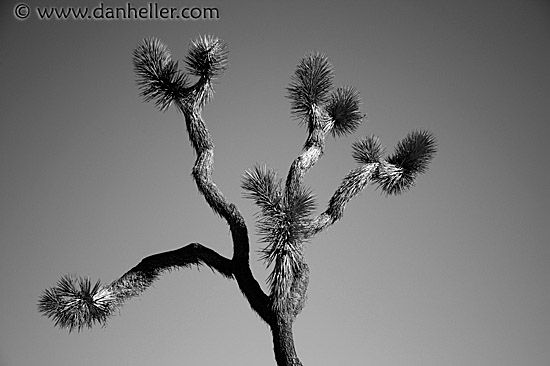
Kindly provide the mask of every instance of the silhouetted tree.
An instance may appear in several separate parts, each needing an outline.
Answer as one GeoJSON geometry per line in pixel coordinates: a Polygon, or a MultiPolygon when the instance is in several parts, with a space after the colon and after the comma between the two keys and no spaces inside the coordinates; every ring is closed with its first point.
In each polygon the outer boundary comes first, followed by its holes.
{"type": "Polygon", "coordinates": [[[259,165],[245,172],[242,179],[243,194],[259,206],[257,228],[264,244],[261,255],[271,272],[268,278],[269,293],[265,293],[252,274],[249,262],[250,245],[247,226],[238,208],[225,197],[212,179],[214,145],[202,117],[202,109],[213,97],[213,81],[226,70],[228,50],[224,42],[212,36],[203,36],[192,42],[185,60],[186,71],[181,71],[164,44],[153,38],[145,39],[133,52],[133,62],[138,84],[144,100],[153,102],[162,112],[173,105],[183,114],[189,138],[197,157],[191,172],[199,191],[213,211],[228,223],[233,244],[233,257],[227,258],[196,242],[178,249],[149,256],[112,283],[106,285],[70,275],[62,277],[56,286],[44,291],[39,301],[39,311],[70,332],[106,322],[124,302],[146,290],[162,273],[175,268],[206,265],[228,279],[234,279],[253,310],[269,325],[273,338],[275,358],[279,366],[302,365],[297,356],[293,340],[292,323],[304,307],[309,279],[309,271],[304,256],[304,244],[341,218],[346,204],[369,183],[378,185],[386,195],[396,195],[410,189],[418,175],[425,172],[436,151],[436,141],[428,131],[413,131],[398,143],[393,153],[385,158],[379,139],[374,136],[364,137],[353,144],[353,156],[359,165],[347,174],[328,202],[326,209],[315,217],[311,217],[315,209],[315,198],[311,190],[303,185],[304,176],[323,154],[327,134],[337,137],[354,132],[364,117],[360,110],[360,98],[356,89],[346,86],[333,89],[333,68],[324,54],[311,53],[300,61],[287,89],[292,113],[307,130],[307,137],[301,154],[292,163],[285,180],[279,178],[274,170],[259,165]]]}

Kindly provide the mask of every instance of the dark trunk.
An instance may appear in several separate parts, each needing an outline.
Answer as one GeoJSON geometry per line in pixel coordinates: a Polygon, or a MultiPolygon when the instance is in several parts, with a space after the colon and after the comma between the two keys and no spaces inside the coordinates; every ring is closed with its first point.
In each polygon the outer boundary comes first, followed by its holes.
{"type": "Polygon", "coordinates": [[[293,337],[292,327],[292,323],[283,319],[278,319],[276,324],[271,326],[273,337],[275,358],[278,366],[303,366],[296,353],[293,337]]]}

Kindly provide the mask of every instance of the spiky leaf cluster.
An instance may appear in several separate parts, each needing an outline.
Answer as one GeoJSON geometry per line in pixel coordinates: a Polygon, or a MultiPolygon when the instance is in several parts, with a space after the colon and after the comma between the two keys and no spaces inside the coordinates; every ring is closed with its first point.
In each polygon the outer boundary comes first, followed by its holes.
{"type": "Polygon", "coordinates": [[[333,90],[333,68],[327,57],[323,54],[317,53],[311,53],[301,60],[294,74],[291,78],[291,82],[287,90],[291,105],[291,112],[300,122],[308,126],[309,130],[313,130],[311,124],[316,122],[320,115],[327,114],[332,122],[331,127],[331,132],[334,137],[352,133],[360,124],[364,115],[360,113],[360,99],[359,94],[354,88],[346,86],[333,90]]]}
{"type": "Polygon", "coordinates": [[[372,135],[363,138],[353,143],[352,146],[353,151],[352,154],[353,158],[360,164],[367,164],[378,163],[382,158],[384,154],[384,148],[382,148],[380,140],[376,135],[372,135]]]}
{"type": "Polygon", "coordinates": [[[228,54],[227,45],[221,40],[212,36],[201,36],[191,42],[185,61],[187,74],[179,69],[177,61],[172,60],[172,56],[166,45],[156,38],[147,38],[134,50],[133,59],[134,68],[137,78],[137,83],[146,102],[153,101],[161,111],[167,110],[174,101],[183,102],[186,98],[194,93],[199,95],[197,99],[203,104],[213,96],[212,80],[223,73],[227,66],[227,58],[228,54]],[[191,87],[188,75],[194,75],[200,78],[196,85],[200,88],[191,87]]]}
{"type": "Polygon", "coordinates": [[[256,165],[253,169],[245,171],[241,186],[244,191],[243,196],[248,199],[252,199],[261,209],[265,215],[274,215],[281,211],[281,202],[282,198],[281,187],[282,181],[277,175],[276,171],[265,166],[256,165]]]}
{"type": "Polygon", "coordinates": [[[380,175],[379,183],[384,192],[395,195],[403,192],[412,187],[417,176],[426,172],[429,164],[435,156],[437,149],[437,142],[431,132],[427,131],[412,131],[402,140],[397,145],[393,154],[385,160],[390,165],[382,165],[379,175],[380,175]]]}
{"type": "Polygon", "coordinates": [[[367,165],[374,164],[378,164],[377,174],[373,175],[373,179],[387,195],[397,195],[411,188],[414,184],[415,179],[418,175],[426,172],[429,164],[435,156],[437,148],[437,144],[433,135],[428,131],[411,131],[403,140],[399,141],[393,154],[389,157],[383,158],[384,150],[381,145],[379,138],[375,136],[369,136],[357,141],[353,145],[353,157],[358,163],[367,165]]]}
{"type": "Polygon", "coordinates": [[[307,121],[311,115],[313,106],[319,106],[328,101],[329,94],[333,86],[333,69],[328,59],[324,54],[316,53],[311,53],[303,58],[300,62],[294,74],[291,78],[291,83],[287,89],[289,98],[291,99],[291,110],[294,115],[302,121],[307,121]]]}
{"type": "Polygon", "coordinates": [[[310,214],[315,210],[315,198],[311,190],[302,186],[294,187],[291,195],[282,193],[282,181],[277,175],[275,171],[262,166],[257,166],[246,172],[243,178],[242,187],[245,192],[243,197],[251,199],[261,208],[257,216],[257,225],[258,233],[262,236],[261,241],[267,244],[261,251],[263,259],[268,267],[273,265],[273,269],[268,278],[272,294],[276,298],[280,295],[288,292],[295,274],[303,260],[302,246],[307,230],[310,214]]]}
{"type": "Polygon", "coordinates": [[[221,40],[211,35],[201,36],[195,40],[192,41],[185,60],[187,70],[189,74],[209,79],[212,79],[222,74],[227,67],[228,55],[228,51],[227,44],[221,40]]]}
{"type": "Polygon", "coordinates": [[[172,60],[170,51],[162,42],[155,38],[147,38],[134,50],[133,57],[133,64],[141,94],[145,101],[154,101],[156,106],[162,111],[166,110],[172,103],[184,94],[185,90],[188,86],[187,76],[178,69],[178,62],[172,60]]]}
{"type": "Polygon", "coordinates": [[[117,304],[116,296],[107,288],[101,285],[99,280],[94,284],[87,278],[77,278],[71,275],[65,275],[58,282],[56,286],[44,291],[39,301],[38,308],[41,313],[54,321],[56,326],[67,329],[71,332],[76,329],[80,331],[85,327],[91,328],[96,323],[104,325],[113,312],[117,304]]]}
{"type": "Polygon", "coordinates": [[[361,100],[358,92],[353,87],[345,86],[336,89],[331,95],[326,110],[333,120],[334,122],[331,132],[334,137],[341,136],[353,133],[360,125],[364,116],[360,111],[361,100]]]}

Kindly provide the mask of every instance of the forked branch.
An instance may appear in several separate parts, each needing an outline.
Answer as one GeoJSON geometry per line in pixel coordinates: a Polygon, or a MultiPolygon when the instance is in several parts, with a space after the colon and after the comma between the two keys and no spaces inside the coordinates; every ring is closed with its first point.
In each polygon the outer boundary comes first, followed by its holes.
{"type": "Polygon", "coordinates": [[[233,243],[233,257],[229,259],[198,243],[193,243],[179,249],[149,256],[118,279],[107,285],[74,276],[64,276],[56,286],[45,291],[39,302],[39,311],[54,320],[55,324],[70,331],[105,323],[125,301],[142,293],[164,272],[177,268],[205,265],[227,278],[235,279],[251,307],[271,328],[276,362],[280,366],[301,366],[294,345],[292,330],[293,322],[304,306],[309,282],[309,270],[303,253],[304,243],[342,218],[346,205],[370,183],[378,186],[386,195],[396,195],[412,187],[417,176],[425,172],[436,152],[436,142],[432,134],[426,131],[413,131],[398,143],[393,154],[385,158],[379,139],[373,135],[353,143],[353,157],[360,165],[347,174],[328,202],[327,208],[314,219],[309,218],[315,208],[315,197],[312,191],[304,186],[304,175],[323,157],[327,133],[337,137],[354,132],[364,117],[360,110],[360,96],[354,88],[346,86],[333,89],[333,69],[326,56],[318,53],[309,54],[300,61],[287,90],[292,113],[307,129],[307,137],[300,155],[293,160],[284,182],[273,170],[258,166],[244,173],[242,185],[246,198],[252,199],[260,208],[257,225],[265,246],[262,250],[262,258],[272,270],[268,278],[270,291],[268,296],[253,276],[249,265],[250,247],[247,226],[239,209],[225,197],[212,178],[214,162],[214,144],[202,116],[203,107],[214,97],[214,80],[223,73],[227,64],[227,46],[223,41],[208,35],[192,42],[185,60],[186,70],[180,70],[166,46],[156,39],[146,39],[135,49],[133,59],[138,85],[145,100],[153,102],[162,112],[174,105],[184,118],[188,135],[196,157],[192,170],[192,176],[198,189],[211,209],[228,223],[233,243]]]}
{"type": "Polygon", "coordinates": [[[426,172],[429,164],[435,156],[437,149],[437,143],[430,131],[413,131],[397,144],[394,152],[391,156],[384,158],[384,150],[381,146],[380,140],[376,136],[372,135],[357,141],[353,144],[353,157],[361,165],[350,171],[346,176],[331,198],[325,211],[312,220],[307,232],[307,237],[311,237],[324,230],[341,218],[347,203],[364,189],[368,183],[375,183],[387,195],[397,195],[410,189],[414,184],[417,177],[426,172]]]}
{"type": "MultiPolygon", "coordinates": [[[[214,160],[214,145],[210,134],[202,118],[202,109],[208,101],[212,99],[214,91],[213,86],[214,80],[222,74],[226,68],[227,62],[227,46],[223,41],[211,36],[204,36],[192,42],[185,61],[189,74],[199,78],[192,86],[188,83],[176,88],[177,92],[156,96],[158,106],[158,100],[162,101],[161,106],[174,103],[184,117],[189,138],[197,156],[192,171],[192,175],[199,191],[213,211],[224,219],[229,226],[233,243],[233,250],[234,276],[238,283],[240,289],[248,300],[251,306],[265,322],[270,322],[271,316],[268,305],[269,299],[253,276],[249,264],[249,241],[247,228],[244,218],[236,206],[228,200],[212,179],[214,160]]],[[[142,65],[143,60],[149,62],[148,58],[140,56],[139,46],[134,55],[134,67],[138,76],[138,84],[143,85],[170,84],[181,72],[174,69],[169,62],[165,62],[169,70],[165,72],[141,72],[145,69],[156,67],[161,61],[150,62],[153,67],[142,65]],[[164,82],[158,82],[159,75],[165,78],[164,82]]],[[[169,52],[160,42],[153,40],[145,40],[142,46],[144,52],[148,54],[162,54],[161,60],[171,59],[169,52]],[[160,48],[163,52],[149,52],[149,48],[160,48]]],[[[142,88],[142,94],[147,101],[150,92],[148,87],[142,88]]],[[[181,79],[187,82],[188,76],[181,79]]]]}
{"type": "Polygon", "coordinates": [[[39,302],[39,310],[61,327],[73,330],[91,326],[96,323],[104,324],[114,311],[130,298],[139,295],[164,271],[178,267],[185,267],[195,264],[205,264],[227,277],[236,279],[241,290],[254,310],[267,322],[271,322],[272,317],[269,311],[268,298],[252,275],[249,264],[249,245],[247,229],[243,218],[236,206],[228,201],[212,179],[214,145],[202,118],[202,108],[213,96],[213,82],[225,69],[227,62],[227,48],[224,42],[214,37],[206,36],[193,41],[185,60],[187,73],[179,70],[177,62],[172,60],[171,53],[163,43],[153,38],[145,39],[134,51],[133,60],[138,84],[145,101],[152,101],[162,112],[174,104],[184,116],[190,141],[197,155],[192,174],[198,188],[210,207],[228,223],[232,235],[234,252],[232,260],[228,259],[199,244],[192,244],[180,249],[147,257],[135,267],[119,279],[107,286],[102,286],[99,281],[94,285],[87,279],[78,279],[74,276],[65,276],[58,282],[57,286],[45,291],[39,302]],[[197,77],[197,81],[191,84],[189,75],[197,77]]]}

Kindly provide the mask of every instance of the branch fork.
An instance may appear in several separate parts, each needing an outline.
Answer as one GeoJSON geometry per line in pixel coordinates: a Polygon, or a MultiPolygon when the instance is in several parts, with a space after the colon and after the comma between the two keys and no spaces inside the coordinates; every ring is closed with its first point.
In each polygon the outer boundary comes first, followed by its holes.
{"type": "Polygon", "coordinates": [[[269,294],[265,293],[253,275],[249,263],[250,248],[247,225],[237,206],[228,200],[212,179],[214,159],[214,144],[202,117],[202,109],[214,96],[214,81],[226,70],[228,52],[226,43],[213,36],[204,36],[192,41],[185,60],[186,69],[182,72],[165,44],[154,38],[145,39],[134,51],[133,60],[138,86],[145,101],[152,102],[163,112],[173,104],[183,115],[190,142],[196,155],[192,176],[198,189],[214,212],[228,223],[233,243],[233,257],[227,258],[199,243],[192,243],[178,249],[148,256],[119,278],[107,285],[70,275],[65,276],[53,287],[45,291],[39,301],[39,311],[54,321],[56,326],[73,331],[105,323],[126,301],[140,294],[164,273],[173,269],[204,265],[226,278],[235,280],[253,310],[270,326],[273,337],[275,358],[279,366],[302,365],[297,356],[292,335],[292,324],[305,305],[310,273],[303,252],[304,244],[342,218],[346,204],[370,183],[376,184],[388,195],[399,194],[409,189],[418,175],[425,172],[436,151],[436,142],[430,132],[414,131],[398,144],[393,154],[386,159],[378,137],[370,136],[353,143],[353,156],[359,165],[345,176],[328,202],[326,209],[315,217],[310,218],[316,207],[313,191],[304,186],[304,176],[324,154],[325,139],[328,134],[337,137],[355,132],[365,115],[360,112],[361,101],[357,90],[347,86],[333,88],[333,68],[327,57],[319,53],[308,54],[300,62],[287,89],[292,114],[307,130],[307,137],[300,155],[292,162],[284,183],[274,170],[259,166],[244,172],[241,185],[245,197],[253,200],[260,208],[257,218],[257,227],[265,247],[261,250],[262,258],[272,270],[268,278],[269,294]]]}

